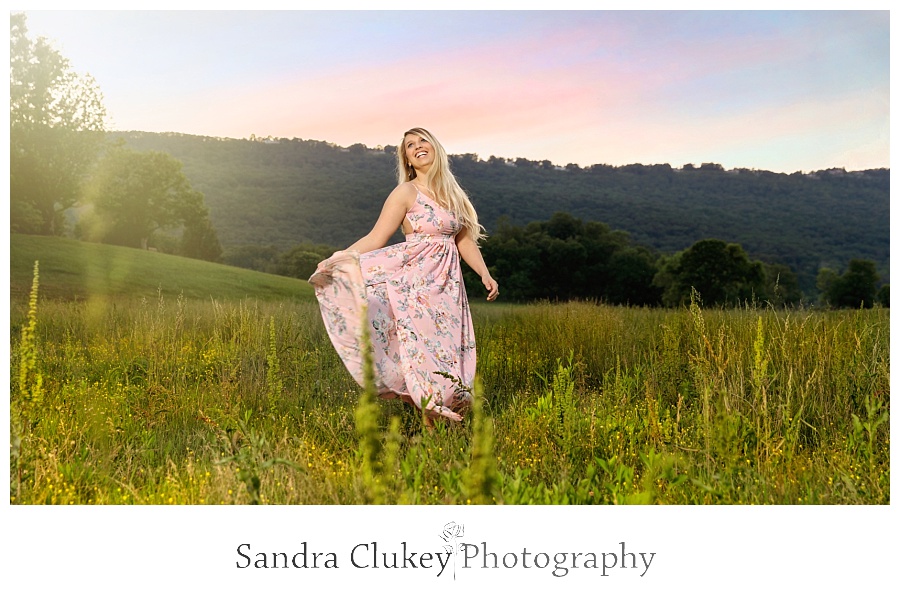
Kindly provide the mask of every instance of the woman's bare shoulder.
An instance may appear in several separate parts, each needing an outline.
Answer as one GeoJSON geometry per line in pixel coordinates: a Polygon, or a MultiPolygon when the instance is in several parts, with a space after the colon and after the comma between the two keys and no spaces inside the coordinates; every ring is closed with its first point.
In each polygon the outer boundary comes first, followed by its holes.
{"type": "Polygon", "coordinates": [[[388,197],[388,201],[396,201],[402,203],[404,206],[409,207],[414,203],[417,192],[415,185],[410,181],[398,184],[388,197]]]}
{"type": "Polygon", "coordinates": [[[397,185],[394,190],[402,193],[405,195],[409,195],[414,196],[418,193],[415,183],[411,181],[407,181],[397,185]]]}

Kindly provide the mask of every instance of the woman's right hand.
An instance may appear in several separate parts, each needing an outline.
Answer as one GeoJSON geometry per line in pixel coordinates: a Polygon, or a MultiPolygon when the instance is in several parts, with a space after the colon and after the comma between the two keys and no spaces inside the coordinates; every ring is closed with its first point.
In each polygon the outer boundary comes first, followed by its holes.
{"type": "Polygon", "coordinates": [[[496,299],[499,294],[499,288],[497,283],[489,274],[485,274],[487,275],[482,276],[481,280],[488,292],[487,300],[492,301],[496,299]]]}

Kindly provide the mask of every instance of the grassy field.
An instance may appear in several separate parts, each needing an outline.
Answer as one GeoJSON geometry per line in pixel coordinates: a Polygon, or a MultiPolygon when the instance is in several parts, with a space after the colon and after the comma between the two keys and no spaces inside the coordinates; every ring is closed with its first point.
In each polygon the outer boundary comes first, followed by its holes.
{"type": "Polygon", "coordinates": [[[675,310],[623,308],[591,304],[472,305],[478,345],[479,405],[462,424],[442,425],[428,433],[411,409],[395,402],[379,402],[357,387],[332,349],[306,283],[113,247],[42,245],[41,240],[14,236],[12,261],[10,502],[15,503],[451,503],[561,504],[684,503],[874,504],[889,503],[889,311],[882,309],[859,311],[777,311],[763,306],[723,311],[693,306],[675,310]],[[29,303],[34,261],[41,260],[37,299],[29,303]],[[124,259],[128,273],[115,277],[111,270],[124,259]]]}

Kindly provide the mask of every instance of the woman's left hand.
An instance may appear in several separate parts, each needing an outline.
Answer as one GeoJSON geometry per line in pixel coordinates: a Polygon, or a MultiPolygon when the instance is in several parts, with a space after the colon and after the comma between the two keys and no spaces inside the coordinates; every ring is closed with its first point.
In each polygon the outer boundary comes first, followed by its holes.
{"type": "Polygon", "coordinates": [[[499,288],[497,282],[488,274],[482,277],[482,281],[484,285],[488,292],[487,300],[492,301],[496,299],[499,294],[499,288]]]}

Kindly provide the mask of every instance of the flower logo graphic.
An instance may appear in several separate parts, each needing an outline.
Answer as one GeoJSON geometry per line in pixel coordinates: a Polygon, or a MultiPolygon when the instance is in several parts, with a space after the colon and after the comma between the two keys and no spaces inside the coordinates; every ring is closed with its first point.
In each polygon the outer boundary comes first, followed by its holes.
{"type": "Polygon", "coordinates": [[[453,578],[456,579],[456,555],[460,547],[456,539],[464,537],[464,525],[452,521],[444,525],[440,536],[444,543],[443,547],[445,552],[453,556],[453,578]]]}

